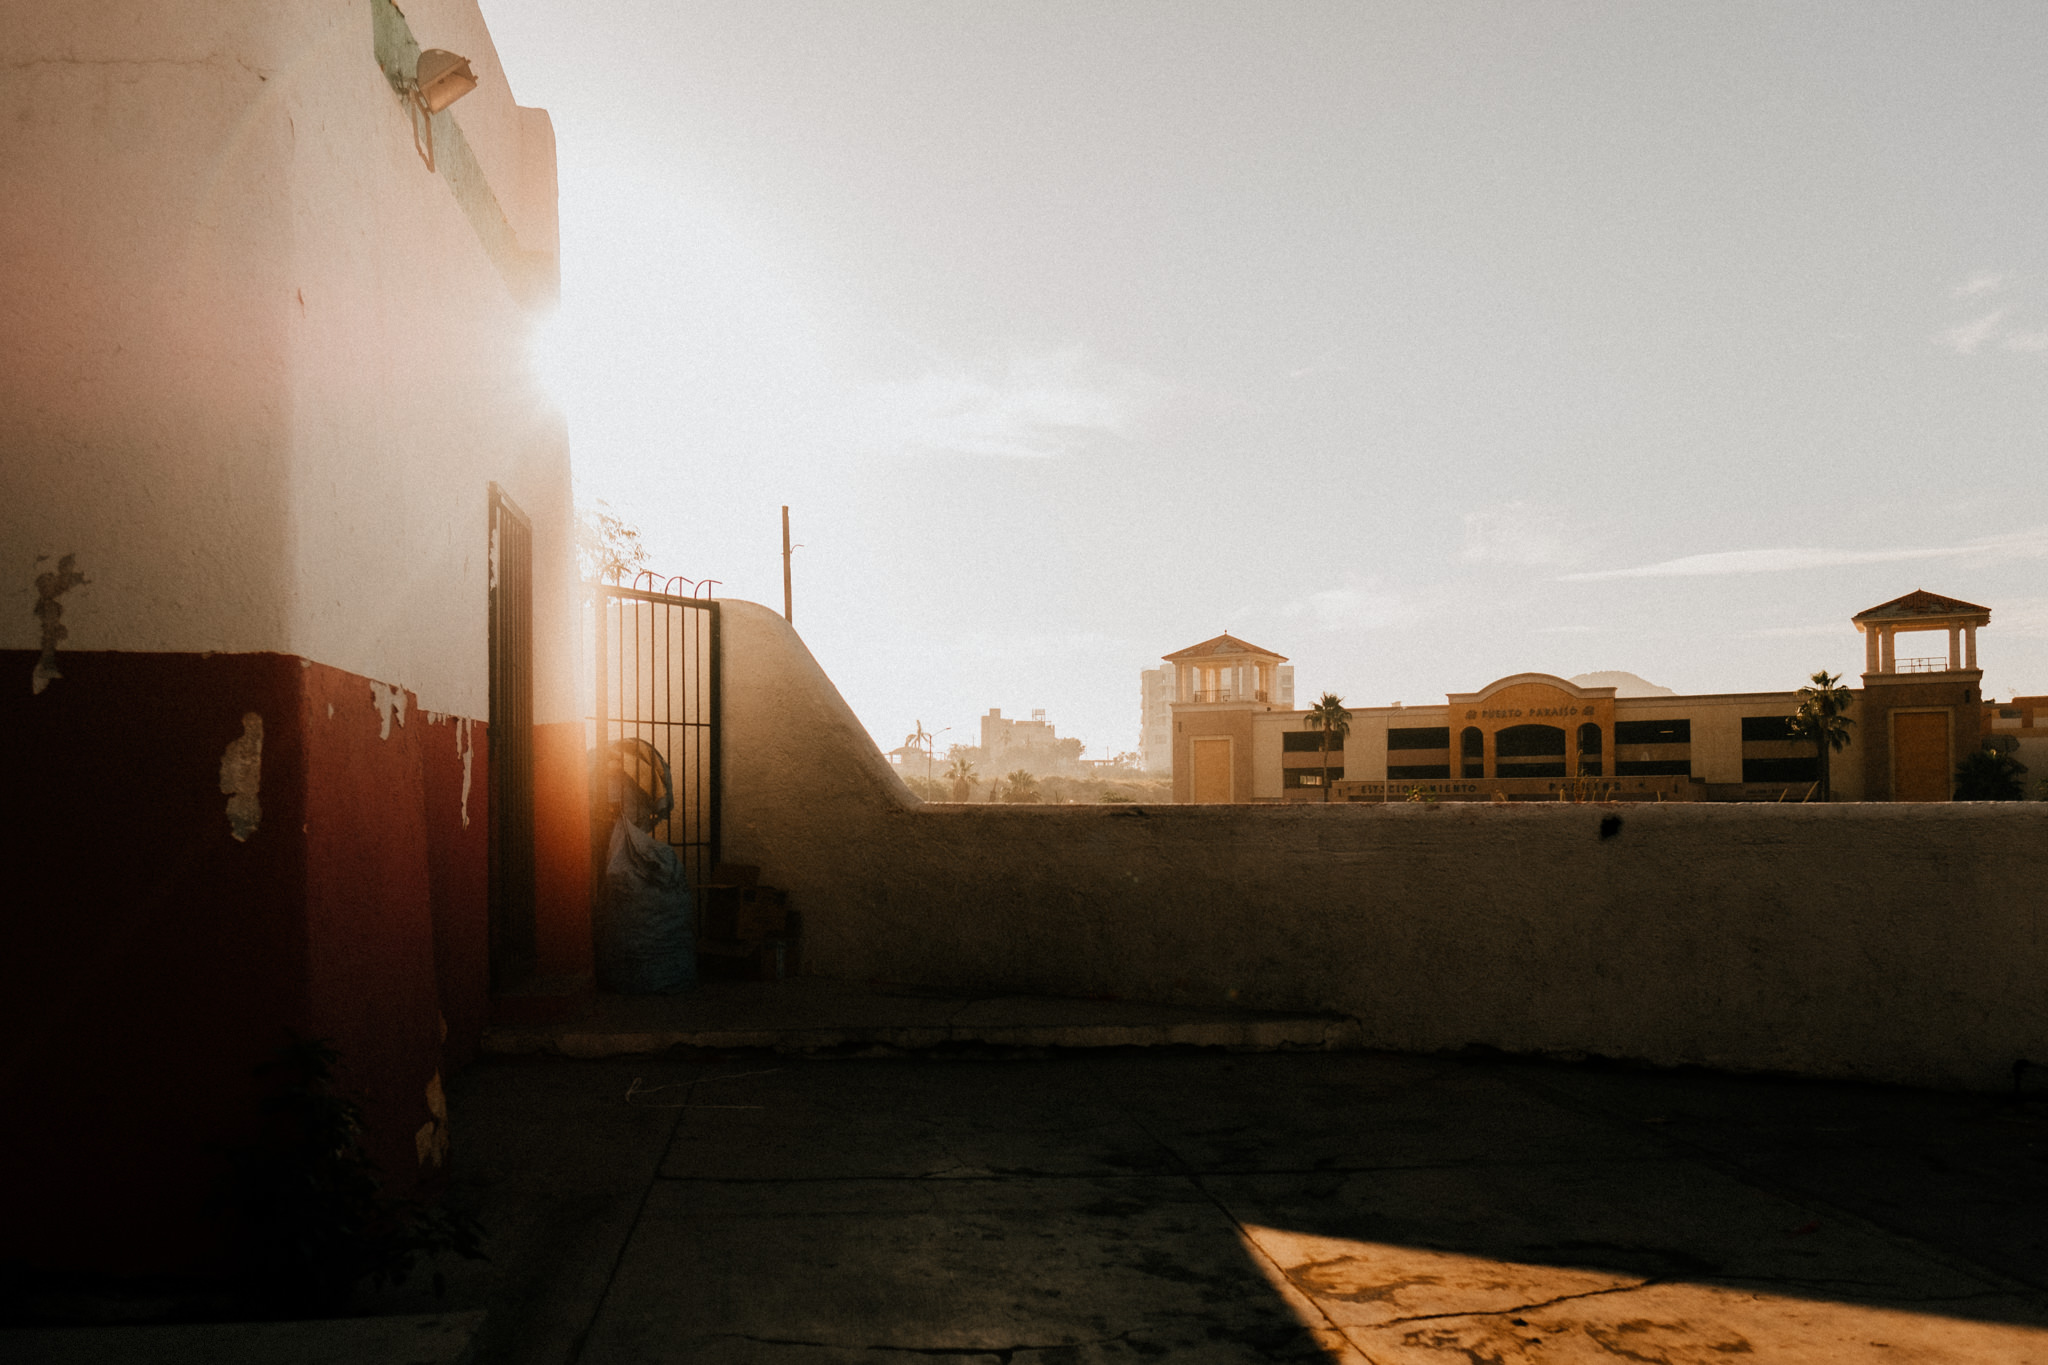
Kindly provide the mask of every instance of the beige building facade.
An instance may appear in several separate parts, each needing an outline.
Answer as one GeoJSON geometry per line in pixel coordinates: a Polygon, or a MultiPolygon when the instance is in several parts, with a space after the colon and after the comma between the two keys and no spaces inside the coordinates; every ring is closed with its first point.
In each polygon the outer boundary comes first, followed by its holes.
{"type": "MultiPolygon", "coordinates": [[[[1633,697],[1539,672],[1508,675],[1472,692],[1448,694],[1442,706],[1351,708],[1350,732],[1327,752],[1306,711],[1275,703],[1266,681],[1283,657],[1225,635],[1164,657],[1178,684],[1172,710],[1176,801],[1193,803],[1448,800],[1798,801],[1816,798],[1820,771],[1812,744],[1793,740],[1786,723],[1798,705],[1795,691],[1633,697]]],[[[1829,764],[1829,788],[1837,801],[1948,801],[1957,762],[1987,741],[2022,757],[2040,749],[2039,775],[2048,774],[2048,707],[2022,697],[2004,708],[1983,704],[1974,633],[1991,618],[1985,607],[1918,590],[1857,615],[1852,624],[1867,637],[1869,666],[1848,707],[1851,742],[1829,764]],[[1895,637],[1914,632],[1946,634],[1946,655],[1898,656],[1895,637]]]]}

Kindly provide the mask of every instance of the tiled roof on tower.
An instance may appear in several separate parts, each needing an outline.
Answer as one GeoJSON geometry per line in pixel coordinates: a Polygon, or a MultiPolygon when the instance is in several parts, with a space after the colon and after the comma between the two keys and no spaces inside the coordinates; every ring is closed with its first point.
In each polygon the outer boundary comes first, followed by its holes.
{"type": "Polygon", "coordinates": [[[1284,662],[1286,657],[1235,638],[1227,632],[1221,635],[1162,657],[1170,662],[1221,656],[1252,655],[1284,662]]]}
{"type": "Polygon", "coordinates": [[[1989,615],[1990,608],[1935,594],[1921,589],[1858,613],[1851,619],[1857,622],[1897,619],[1915,619],[1970,614],[1989,615]]]}

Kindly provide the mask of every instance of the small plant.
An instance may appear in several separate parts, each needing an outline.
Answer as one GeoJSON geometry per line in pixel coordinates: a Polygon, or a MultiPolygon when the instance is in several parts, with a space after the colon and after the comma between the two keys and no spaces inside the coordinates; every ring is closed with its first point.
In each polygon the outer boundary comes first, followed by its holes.
{"type": "Polygon", "coordinates": [[[610,583],[626,583],[647,566],[649,556],[638,529],[617,514],[600,498],[594,505],[578,509],[575,519],[575,550],[580,574],[588,580],[610,583]]]}
{"type": "MultiPolygon", "coordinates": [[[[334,1069],[339,1056],[328,1042],[296,1037],[254,1073],[267,1090],[261,1102],[266,1132],[260,1142],[229,1152],[230,1172],[224,1201],[238,1218],[241,1261],[251,1291],[267,1310],[282,1316],[323,1316],[340,1312],[363,1280],[380,1286],[405,1284],[419,1257],[449,1252],[481,1260],[483,1231],[473,1218],[452,1209],[384,1195],[375,1165],[362,1146],[362,1110],[354,1100],[334,1092],[334,1069]]],[[[438,1271],[433,1278],[437,1295],[444,1288],[438,1271]]]]}

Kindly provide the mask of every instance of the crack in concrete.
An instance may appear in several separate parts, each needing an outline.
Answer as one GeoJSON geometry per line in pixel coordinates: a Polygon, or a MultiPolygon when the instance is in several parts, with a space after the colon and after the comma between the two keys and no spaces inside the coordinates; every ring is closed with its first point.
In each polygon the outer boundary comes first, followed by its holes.
{"type": "Polygon", "coordinates": [[[1632,1293],[1642,1289],[1673,1282],[1662,1278],[1651,1278],[1632,1284],[1558,1296],[1551,1299],[1494,1310],[1474,1309],[1448,1312],[1414,1315],[1389,1319],[1379,1325],[1386,1326],[1451,1318],[1503,1316],[1538,1310],[1577,1300],[1632,1293]]]}
{"type": "MultiPolygon", "coordinates": [[[[568,1365],[578,1365],[610,1297],[627,1251],[639,1229],[655,1191],[660,1185],[661,1169],[674,1145],[686,1110],[678,1106],[667,1134],[655,1156],[652,1169],[633,1217],[619,1243],[606,1272],[603,1291],[598,1295],[587,1318],[572,1340],[568,1354],[568,1365]]],[[[685,1096],[686,1104],[695,1091],[697,1080],[689,1081],[690,1091],[685,1096]]]]}
{"type": "Polygon", "coordinates": [[[992,1357],[1003,1365],[1009,1365],[1018,1354],[1052,1351],[1064,1351],[1126,1343],[1136,1329],[1129,1329],[1114,1336],[1091,1340],[1043,1344],[1023,1343],[1006,1346],[911,1346],[885,1343],[854,1346],[841,1342],[767,1337],[748,1333],[721,1333],[699,1340],[739,1340],[759,1344],[837,1350],[857,1350],[956,1358],[992,1357]]]}
{"type": "Polygon", "coordinates": [[[1315,1336],[1319,1331],[1309,1323],[1301,1309],[1302,1304],[1322,1321],[1320,1332],[1344,1343],[1362,1358],[1368,1359],[1359,1343],[1331,1316],[1320,1301],[1293,1284],[1283,1268],[1220,1197],[1206,1186],[1201,1173],[1147,1125],[1134,1117],[1131,1122],[1164,1154],[1169,1166],[1179,1166],[1182,1178],[1220,1213],[1237,1235],[1241,1246],[1266,1264],[1268,1280],[1285,1302],[1290,1295],[1299,1297],[1301,1304],[1287,1303],[1301,1322],[1302,1329],[1315,1336]]]}
{"type": "Polygon", "coordinates": [[[4,64],[4,69],[18,71],[41,67],[140,68],[151,67],[196,68],[235,66],[265,82],[269,80],[269,73],[252,65],[242,57],[231,53],[215,52],[196,58],[150,57],[119,57],[85,58],[66,55],[24,58],[4,64]]]}

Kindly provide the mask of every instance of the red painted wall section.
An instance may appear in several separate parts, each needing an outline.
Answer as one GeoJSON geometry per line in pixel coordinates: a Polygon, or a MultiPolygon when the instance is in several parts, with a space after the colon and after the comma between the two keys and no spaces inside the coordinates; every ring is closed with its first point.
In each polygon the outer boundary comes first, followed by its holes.
{"type": "Polygon", "coordinates": [[[536,957],[539,976],[557,982],[591,983],[594,975],[590,897],[591,865],[591,821],[584,725],[579,722],[535,726],[536,957]]]}
{"type": "MultiPolygon", "coordinates": [[[[440,973],[437,968],[433,864],[462,852],[434,844],[436,826],[446,836],[451,811],[429,820],[426,767],[454,747],[446,726],[433,725],[410,694],[337,670],[311,664],[306,668],[304,727],[310,760],[306,793],[306,918],[309,949],[308,1012],[315,1033],[333,1040],[342,1057],[345,1083],[364,1098],[367,1146],[394,1193],[410,1193],[419,1165],[413,1134],[433,1121],[427,1098],[429,1083],[442,1070],[440,973]]],[[[481,868],[484,846],[479,836],[471,857],[481,868]]]]}
{"type": "Polygon", "coordinates": [[[64,653],[61,676],[38,696],[26,684],[36,655],[0,651],[0,733],[7,749],[4,835],[11,886],[0,952],[0,1145],[1,1258],[38,1267],[133,1271],[188,1267],[214,1252],[203,1203],[221,1169],[212,1145],[248,1136],[255,1120],[252,1069],[283,1041],[285,1027],[305,1028],[307,940],[303,914],[303,742],[297,726],[302,668],[287,656],[64,653]],[[223,750],[244,734],[244,714],[263,717],[261,820],[246,842],[232,838],[221,781],[223,750]]]}
{"type": "Polygon", "coordinates": [[[484,727],[426,715],[389,693],[381,710],[368,679],[285,656],[65,652],[60,677],[38,696],[25,685],[36,656],[5,650],[0,671],[22,685],[0,690],[6,785],[0,835],[13,885],[0,931],[0,1163],[1,1263],[35,1269],[141,1273],[203,1270],[219,1256],[219,1222],[205,1207],[222,1169],[220,1149],[253,1133],[258,1109],[252,1069],[295,1031],[336,1041],[349,1085],[365,1098],[369,1145],[395,1192],[414,1184],[430,1079],[473,1054],[487,1007],[484,727]],[[262,717],[260,780],[238,800],[246,839],[235,839],[223,785],[223,753],[248,733],[244,715],[262,717]]]}
{"type": "Polygon", "coordinates": [[[429,900],[433,908],[434,957],[441,1012],[447,1026],[442,1063],[450,1076],[475,1058],[489,1017],[488,943],[488,746],[484,722],[429,713],[418,721],[424,802],[423,822],[430,852],[427,868],[429,900]]]}

